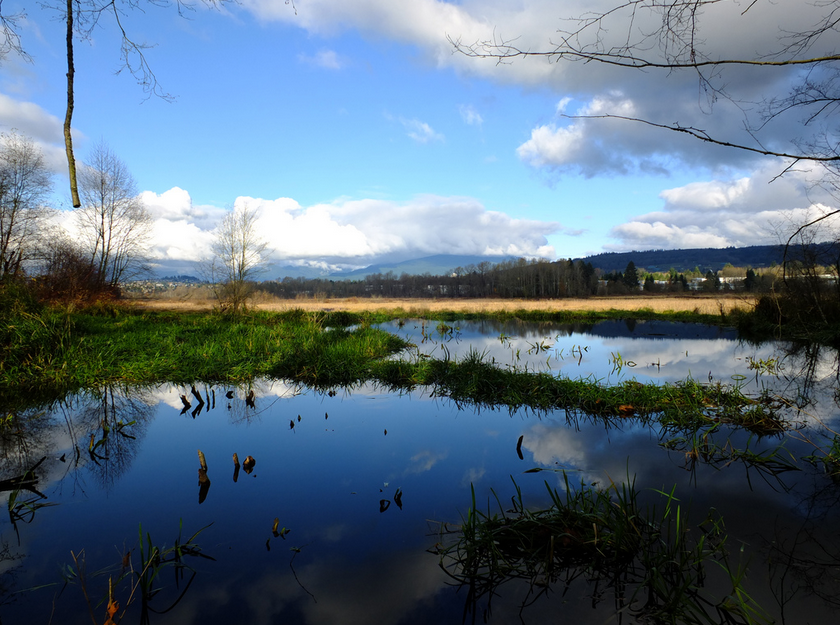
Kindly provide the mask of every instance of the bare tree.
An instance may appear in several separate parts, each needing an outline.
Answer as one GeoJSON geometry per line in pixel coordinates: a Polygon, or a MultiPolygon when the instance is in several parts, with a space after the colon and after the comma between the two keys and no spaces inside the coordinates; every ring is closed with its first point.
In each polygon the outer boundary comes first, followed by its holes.
{"type": "Polygon", "coordinates": [[[212,247],[213,257],[205,263],[208,278],[214,286],[214,290],[222,311],[236,316],[244,310],[253,292],[253,281],[262,271],[268,255],[268,244],[259,236],[257,228],[257,210],[243,203],[226,215],[217,229],[212,247]]]}
{"type": "Polygon", "coordinates": [[[134,180],[126,165],[104,142],[100,142],[93,149],[88,163],[80,171],[80,195],[84,206],[77,211],[77,222],[81,232],[81,242],[100,281],[100,286],[116,288],[122,280],[135,275],[143,269],[143,262],[147,244],[151,235],[152,217],[138,196],[134,180]]]}
{"type": "MultiPolygon", "coordinates": [[[[151,45],[136,41],[130,36],[124,22],[127,14],[132,10],[143,11],[145,5],[160,7],[174,6],[180,15],[195,8],[190,0],[45,0],[38,3],[42,8],[54,11],[65,24],[65,41],[67,65],[66,80],[66,104],[64,126],[64,135],[73,207],[81,207],[71,131],[74,108],[74,96],[75,68],[74,43],[77,39],[90,40],[96,28],[109,17],[122,37],[120,53],[123,69],[128,70],[147,94],[170,98],[160,86],[155,75],[146,59],[145,52],[151,45]]],[[[21,42],[19,24],[26,19],[26,13],[4,14],[0,0],[0,60],[11,51],[31,61],[21,42]]],[[[238,2],[238,0],[200,0],[204,5],[210,7],[220,7],[238,2]]]]}
{"type": "Polygon", "coordinates": [[[37,251],[41,226],[50,211],[42,204],[52,187],[51,175],[45,164],[41,151],[29,138],[15,133],[0,135],[0,281],[22,275],[26,263],[32,260],[37,251]]]}

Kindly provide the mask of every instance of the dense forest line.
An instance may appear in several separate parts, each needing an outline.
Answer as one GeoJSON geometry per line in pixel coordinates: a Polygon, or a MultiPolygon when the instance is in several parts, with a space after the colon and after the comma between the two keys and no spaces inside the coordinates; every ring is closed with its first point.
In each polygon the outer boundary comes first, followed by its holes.
{"type": "MultiPolygon", "coordinates": [[[[666,249],[640,251],[605,253],[589,256],[581,260],[592,263],[596,267],[606,272],[621,271],[632,261],[639,267],[643,267],[652,272],[666,272],[673,268],[679,272],[686,272],[698,267],[705,271],[719,271],[727,265],[739,267],[767,268],[782,264],[786,257],[784,244],[758,246],[717,248],[666,249]]],[[[791,245],[787,251],[787,258],[800,258],[804,252],[802,245],[791,245]]],[[[828,248],[837,244],[831,243],[812,244],[812,252],[822,255],[829,252],[828,248]]]]}
{"type": "Polygon", "coordinates": [[[405,273],[398,276],[393,272],[371,274],[359,280],[345,280],[294,278],[257,283],[256,288],[281,298],[312,297],[397,297],[420,298],[460,297],[475,298],[539,298],[586,297],[596,295],[621,295],[643,290],[649,292],[680,292],[690,290],[705,290],[736,289],[754,291],[768,291],[776,274],[770,270],[759,273],[751,269],[739,269],[729,266],[724,272],[703,272],[700,268],[680,274],[674,270],[664,273],[651,273],[637,267],[631,260],[623,271],[603,272],[590,262],[567,260],[562,261],[528,260],[522,258],[494,264],[487,262],[455,268],[446,275],[413,275],[405,273]]]}

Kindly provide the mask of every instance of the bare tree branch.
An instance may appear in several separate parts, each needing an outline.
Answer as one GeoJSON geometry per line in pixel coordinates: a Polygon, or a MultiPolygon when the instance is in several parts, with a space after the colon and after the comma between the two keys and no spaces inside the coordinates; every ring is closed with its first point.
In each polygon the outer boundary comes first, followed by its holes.
{"type": "Polygon", "coordinates": [[[756,153],[761,155],[792,159],[796,161],[808,160],[820,162],[833,162],[840,161],[840,155],[821,156],[789,153],[775,151],[759,147],[752,147],[714,138],[703,130],[676,124],[672,125],[656,123],[645,119],[609,114],[601,115],[561,115],[569,119],[617,119],[639,123],[654,127],[687,134],[702,141],[717,145],[756,153]]]}
{"type": "Polygon", "coordinates": [[[25,60],[31,63],[31,58],[22,47],[19,32],[19,21],[26,18],[26,14],[22,12],[10,15],[4,15],[2,7],[3,0],[0,0],[0,60],[10,53],[15,53],[25,60]]]}

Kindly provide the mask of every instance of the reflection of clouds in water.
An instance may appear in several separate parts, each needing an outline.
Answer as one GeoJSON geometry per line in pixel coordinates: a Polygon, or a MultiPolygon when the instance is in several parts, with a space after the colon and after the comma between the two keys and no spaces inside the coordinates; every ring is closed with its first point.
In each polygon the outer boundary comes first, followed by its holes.
{"type": "Polygon", "coordinates": [[[470,467],[465,473],[462,479],[461,484],[466,487],[470,485],[479,482],[486,472],[486,469],[483,467],[470,467]]]}
{"type": "MultiPolygon", "coordinates": [[[[233,390],[236,398],[242,401],[252,389],[256,397],[261,398],[269,397],[286,398],[293,397],[301,393],[300,385],[278,380],[260,379],[254,381],[248,385],[214,385],[208,386],[201,384],[196,385],[196,389],[203,398],[215,391],[216,401],[220,402],[225,399],[224,394],[229,390],[233,390]]],[[[185,395],[190,402],[195,401],[190,391],[190,385],[177,385],[166,384],[155,387],[149,391],[150,400],[160,403],[179,410],[184,407],[179,396],[185,395]]]]}
{"type": "Polygon", "coordinates": [[[337,542],[341,540],[348,531],[347,525],[343,524],[336,524],[324,527],[321,536],[322,539],[328,542],[337,542]]]}
{"type": "MultiPolygon", "coordinates": [[[[587,470],[587,446],[581,432],[569,430],[568,426],[551,425],[544,423],[538,423],[528,430],[523,439],[523,447],[532,453],[534,461],[539,465],[546,468],[561,469],[571,472],[580,472],[580,479],[590,482],[598,480],[603,476],[590,474],[587,470]]],[[[577,478],[570,475],[570,482],[578,482],[577,478]]],[[[558,474],[560,478],[559,483],[563,483],[562,474],[558,474]]]]}
{"type": "MultiPolygon", "coordinates": [[[[280,623],[283,616],[304,617],[293,621],[315,625],[339,623],[343,625],[375,623],[382,625],[396,624],[406,619],[419,604],[430,600],[442,587],[443,575],[438,566],[437,559],[426,553],[390,553],[376,560],[369,560],[360,565],[354,562],[328,560],[307,564],[306,548],[294,560],[297,581],[287,567],[284,572],[273,572],[255,580],[248,581],[242,605],[250,608],[249,623],[280,623]],[[307,595],[301,585],[313,596],[307,595]]],[[[205,597],[213,602],[219,601],[214,597],[205,597]]],[[[239,609],[238,616],[246,616],[239,609]]]]}
{"type": "Polygon", "coordinates": [[[573,439],[574,434],[566,426],[558,427],[540,423],[533,426],[523,439],[523,447],[532,452],[535,461],[544,466],[552,466],[558,463],[566,467],[581,468],[585,466],[586,454],[585,450],[581,448],[580,441],[573,439]]]}
{"type": "Polygon", "coordinates": [[[428,471],[435,466],[438,462],[448,458],[448,451],[437,452],[430,450],[424,450],[411,457],[411,463],[406,470],[406,474],[418,474],[428,471]]]}
{"type": "MultiPolygon", "coordinates": [[[[605,426],[596,419],[591,422],[580,422],[574,425],[563,423],[542,422],[534,425],[524,434],[523,447],[532,453],[534,461],[541,467],[567,471],[570,484],[576,485],[582,482],[589,484],[596,483],[602,487],[611,481],[619,484],[626,481],[629,464],[648,463],[650,454],[657,456],[662,452],[656,445],[654,436],[648,427],[637,423],[629,422],[621,427],[605,426]],[[652,436],[655,442],[651,448],[652,436]]],[[[555,487],[564,487],[563,473],[558,471],[555,487]]],[[[545,477],[548,473],[539,473],[545,477]]]]}
{"type": "MultiPolygon", "coordinates": [[[[453,339],[443,340],[433,333],[434,340],[424,342],[416,330],[408,329],[408,340],[417,344],[420,352],[439,358],[463,358],[470,350],[483,354],[485,359],[501,367],[515,367],[532,371],[549,371],[575,379],[593,377],[615,383],[634,378],[641,380],[650,379],[658,382],[679,381],[688,378],[707,379],[710,371],[715,379],[729,381],[736,374],[749,376],[745,357],[766,358],[773,354],[774,346],[748,346],[731,339],[717,336],[713,330],[698,325],[699,339],[693,333],[688,336],[634,335],[586,333],[585,328],[573,329],[569,326],[552,327],[539,324],[515,324],[508,327],[484,328],[480,322],[461,322],[461,331],[453,339]],[[634,361],[635,367],[624,366],[619,372],[614,367],[615,354],[625,361],[634,361]],[[488,333],[480,334],[482,328],[488,333]]],[[[389,328],[404,337],[407,331],[389,328]]],[[[664,331],[668,331],[668,324],[663,324],[664,331]]]]}

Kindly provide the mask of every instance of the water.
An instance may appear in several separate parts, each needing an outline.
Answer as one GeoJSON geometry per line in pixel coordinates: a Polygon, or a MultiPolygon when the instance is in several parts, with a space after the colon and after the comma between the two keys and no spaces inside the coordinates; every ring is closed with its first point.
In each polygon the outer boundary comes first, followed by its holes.
{"type": "MultiPolygon", "coordinates": [[[[48,411],[33,410],[27,431],[3,437],[2,480],[19,475],[44,456],[33,491],[22,491],[0,523],[0,623],[91,623],[85,592],[99,622],[104,622],[108,575],[118,578],[125,553],[139,566],[138,526],[159,546],[171,547],[181,530],[182,541],[203,527],[195,541],[209,558],[187,558],[193,570],[177,580],[173,567],[164,568],[157,581],[164,589],[150,601],[150,623],[456,623],[487,620],[494,623],[619,622],[609,595],[593,609],[589,586],[578,581],[564,593],[562,584],[523,610],[530,587],[516,582],[500,586],[498,596],[471,603],[443,572],[434,551],[441,523],[458,524],[470,505],[472,484],[480,507],[486,509],[494,491],[507,508],[517,483],[528,506],[548,505],[545,483],[560,488],[564,469],[572,482],[605,486],[635,476],[637,488],[675,490],[698,521],[713,507],[723,515],[735,557],[743,544],[749,567],[749,589],[761,605],[782,623],[831,623],[836,617],[838,487],[820,468],[799,460],[802,470],[776,475],[736,460],[707,464],[661,444],[677,437],[628,420],[613,428],[583,415],[480,409],[418,391],[398,396],[369,386],[322,393],[276,381],[260,381],[249,388],[197,387],[206,403],[200,411],[188,388],[165,385],[143,389],[100,389],[70,399],[48,411]],[[233,454],[257,460],[253,472],[234,475],[233,454]],[[84,591],[78,577],[64,585],[74,558],[84,565],[84,591]],[[205,453],[210,487],[200,488],[198,449],[205,453]],[[194,405],[185,412],[179,395],[186,395],[194,405]],[[254,390],[253,408],[245,399],[254,390]]],[[[837,353],[826,349],[785,356],[775,376],[759,372],[756,364],[782,357],[783,344],[743,344],[730,332],[704,326],[614,322],[589,326],[457,322],[445,328],[409,320],[386,328],[415,342],[420,353],[455,358],[474,348],[499,364],[615,383],[629,379],[670,383],[690,377],[738,383],[751,393],[770,388],[795,399],[804,409],[788,411],[802,427],[782,440],[721,431],[713,436],[738,448],[775,449],[780,443],[795,460],[813,453],[830,428],[837,430],[837,353]]],[[[141,602],[135,595],[123,623],[141,622],[141,602]]],[[[117,589],[122,607],[128,602],[128,583],[117,589]]],[[[644,499],[654,502],[659,496],[645,489],[644,499]]]]}

